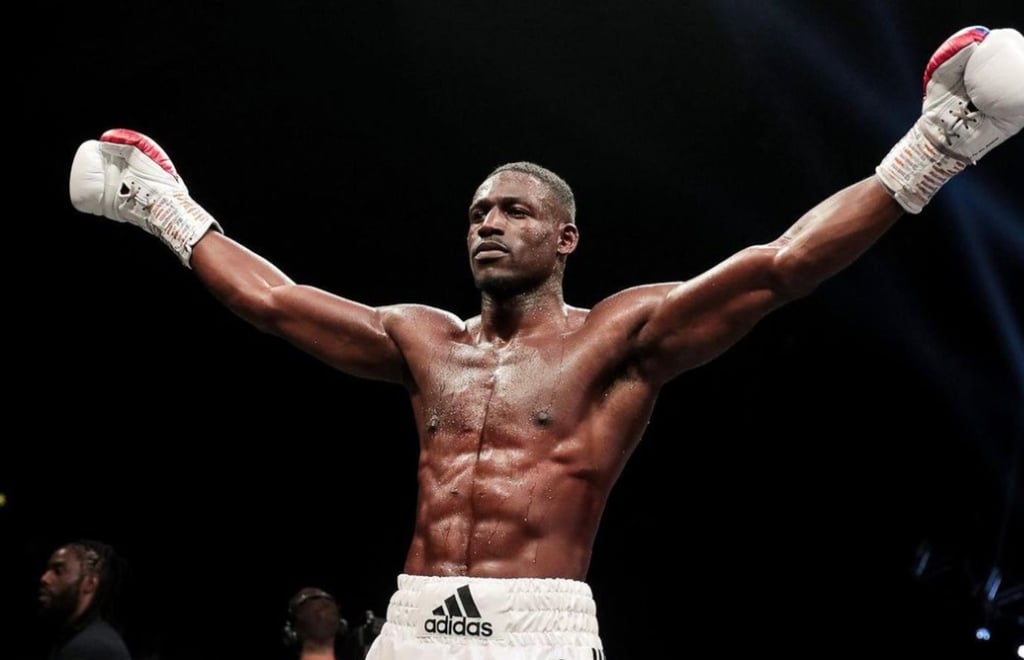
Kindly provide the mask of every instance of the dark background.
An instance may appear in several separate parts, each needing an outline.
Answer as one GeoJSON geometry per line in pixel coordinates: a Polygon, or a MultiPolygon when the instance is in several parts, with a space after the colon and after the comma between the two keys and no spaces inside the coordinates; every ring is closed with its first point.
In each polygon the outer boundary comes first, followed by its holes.
{"type": "MultiPolygon", "coordinates": [[[[478,312],[464,248],[465,209],[478,182],[499,162],[530,159],[562,173],[577,193],[582,244],[568,262],[567,302],[585,307],[628,285],[690,278],[747,244],[770,241],[824,196],[867,175],[919,115],[922,71],[933,50],[955,30],[973,24],[1024,29],[1024,13],[1016,0],[909,2],[399,2],[85,3],[71,9],[38,4],[10,27],[27,44],[8,57],[6,105],[11,109],[6,228],[7,428],[0,467],[1,658],[36,658],[43,647],[33,613],[36,582],[52,549],[78,536],[113,542],[132,566],[121,614],[136,658],[284,658],[279,636],[287,599],[307,583],[333,591],[354,624],[370,609],[382,616],[411,536],[416,438],[402,390],[341,375],[243,324],[217,305],[165,247],[137,229],[73,211],[67,197],[67,174],[77,144],[117,125],[141,130],[167,149],[195,197],[233,237],[269,258],[295,279],[368,303],[422,302],[468,317],[478,312]]],[[[1017,466],[1024,437],[1024,138],[1017,137],[947,185],[923,214],[905,219],[860,261],[808,297],[777,312],[726,355],[666,386],[646,436],[611,496],[590,572],[608,657],[615,660],[661,657],[734,657],[766,651],[817,658],[869,653],[903,657],[1010,657],[1023,629],[1018,598],[1024,578],[1024,505],[1017,466]],[[993,639],[986,645],[972,639],[988,607],[993,639]],[[988,603],[984,584],[994,567],[1001,577],[988,603]]]]}

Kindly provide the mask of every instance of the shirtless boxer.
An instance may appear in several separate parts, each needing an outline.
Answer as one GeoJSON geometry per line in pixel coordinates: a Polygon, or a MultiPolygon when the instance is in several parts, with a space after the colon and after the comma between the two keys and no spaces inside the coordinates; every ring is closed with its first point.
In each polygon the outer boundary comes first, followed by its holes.
{"type": "Polygon", "coordinates": [[[808,211],[772,243],[746,247],[692,280],[632,286],[585,310],[565,303],[562,286],[566,261],[579,242],[573,193],[559,176],[530,162],[509,163],[490,172],[471,197],[466,238],[470,267],[482,300],[480,315],[464,320],[436,308],[413,304],[373,307],[294,281],[269,262],[233,240],[191,196],[166,153],[154,140],[131,130],[113,129],[80,145],[71,169],[70,194],[75,209],[138,226],[165,242],[217,300],[242,319],[351,376],[391,382],[407,389],[419,434],[418,496],[412,540],[384,624],[370,651],[369,660],[429,658],[555,660],[604,658],[595,607],[586,579],[594,541],[610,491],[641,438],[661,388],[672,379],[715,358],[747,334],[766,314],[804,295],[855,261],[906,213],[917,214],[949,180],[1024,126],[1024,38],[1017,30],[974,26],[958,31],[939,47],[925,69],[923,114],[870,175],[829,196],[808,211]]]}

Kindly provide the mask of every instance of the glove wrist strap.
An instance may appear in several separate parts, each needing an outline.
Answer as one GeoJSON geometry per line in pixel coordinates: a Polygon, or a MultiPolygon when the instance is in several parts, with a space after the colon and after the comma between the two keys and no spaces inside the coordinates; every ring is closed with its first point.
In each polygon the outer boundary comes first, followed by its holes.
{"type": "Polygon", "coordinates": [[[184,191],[173,191],[158,198],[151,206],[148,221],[148,230],[163,241],[179,258],[186,267],[190,267],[192,248],[209,230],[223,231],[219,223],[184,191]]]}
{"type": "Polygon", "coordinates": [[[876,175],[885,187],[907,213],[919,214],[939,189],[954,176],[965,169],[970,162],[942,152],[927,139],[919,126],[920,119],[891,150],[876,168],[876,175]]]}

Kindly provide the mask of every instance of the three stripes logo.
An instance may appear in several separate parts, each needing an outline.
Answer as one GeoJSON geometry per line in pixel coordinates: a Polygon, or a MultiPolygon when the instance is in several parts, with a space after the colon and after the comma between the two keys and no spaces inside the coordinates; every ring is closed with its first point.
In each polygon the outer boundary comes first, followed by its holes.
{"type": "Polygon", "coordinates": [[[455,593],[445,599],[443,604],[432,610],[431,616],[424,620],[424,631],[433,634],[446,634],[471,637],[487,638],[492,636],[494,631],[492,623],[484,620],[474,600],[468,584],[458,588],[455,593]]]}

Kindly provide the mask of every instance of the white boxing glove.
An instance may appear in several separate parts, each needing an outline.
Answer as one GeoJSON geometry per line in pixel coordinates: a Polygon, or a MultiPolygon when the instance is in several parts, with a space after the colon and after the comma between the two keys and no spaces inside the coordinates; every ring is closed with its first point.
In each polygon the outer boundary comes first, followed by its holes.
{"type": "Polygon", "coordinates": [[[990,30],[982,26],[972,26],[956,32],[936,50],[925,69],[922,115],[875,169],[877,177],[907,212],[917,215],[947,181],[1024,128],[1024,37],[1016,30],[1008,28],[990,30]]]}
{"type": "Polygon", "coordinates": [[[190,267],[191,249],[210,229],[222,231],[218,222],[188,195],[188,190],[165,151],[155,141],[140,133],[127,129],[112,129],[103,133],[99,140],[89,140],[79,146],[71,167],[69,191],[72,204],[77,210],[136,225],[159,238],[174,251],[186,267],[190,267]]]}

